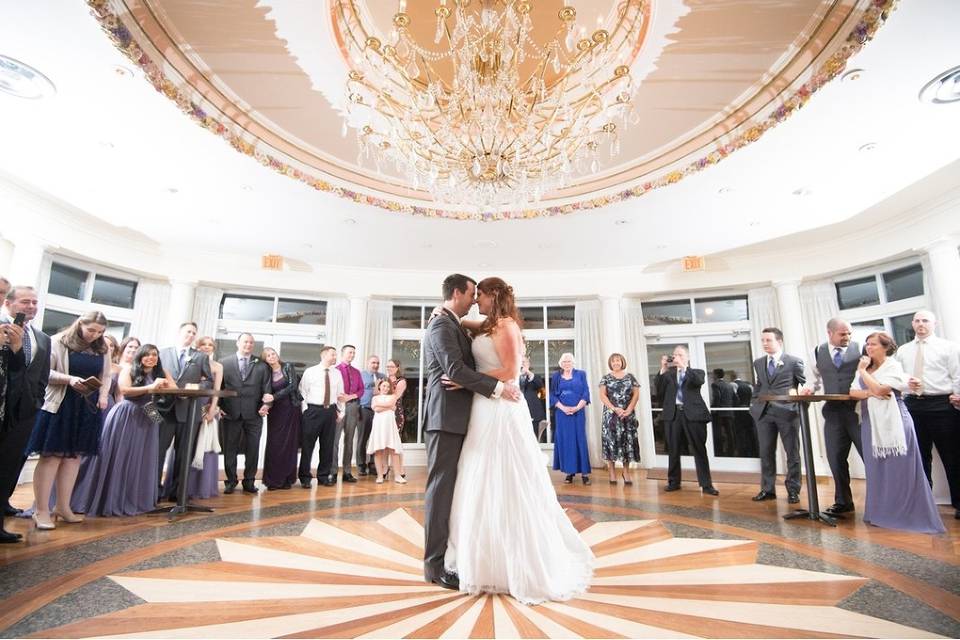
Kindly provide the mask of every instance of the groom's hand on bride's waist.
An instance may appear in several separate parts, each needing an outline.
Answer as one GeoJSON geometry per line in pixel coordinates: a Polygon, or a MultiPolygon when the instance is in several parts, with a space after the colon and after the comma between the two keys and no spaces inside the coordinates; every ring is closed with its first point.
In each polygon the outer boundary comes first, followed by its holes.
{"type": "Polygon", "coordinates": [[[464,388],[463,386],[453,381],[444,374],[441,378],[441,383],[447,391],[459,390],[464,388]]]}

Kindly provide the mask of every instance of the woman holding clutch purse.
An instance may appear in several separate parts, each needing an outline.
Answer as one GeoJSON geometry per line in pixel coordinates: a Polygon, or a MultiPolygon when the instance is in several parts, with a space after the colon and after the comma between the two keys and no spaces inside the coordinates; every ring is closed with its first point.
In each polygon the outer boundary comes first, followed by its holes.
{"type": "Polygon", "coordinates": [[[108,405],[111,371],[110,354],[103,335],[107,327],[107,318],[97,310],[82,314],[69,328],[51,338],[51,362],[49,380],[42,409],[39,413],[24,455],[39,454],[40,458],[35,468],[33,481],[36,509],[33,518],[37,528],[42,530],[56,528],[52,515],[68,523],[82,522],[84,518],[72,512],[70,502],[79,469],[81,456],[94,456],[98,454],[101,428],[101,413],[108,405]],[[57,501],[53,511],[49,509],[50,495],[54,483],[57,487],[57,501]]]}

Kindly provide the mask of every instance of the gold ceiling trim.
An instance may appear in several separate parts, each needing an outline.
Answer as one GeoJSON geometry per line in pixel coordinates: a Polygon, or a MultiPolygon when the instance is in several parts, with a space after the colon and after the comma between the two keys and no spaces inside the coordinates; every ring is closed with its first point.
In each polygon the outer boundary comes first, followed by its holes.
{"type": "MultiPolygon", "coordinates": [[[[720,139],[709,142],[711,149],[699,159],[682,164],[683,158],[660,170],[660,175],[615,192],[566,203],[527,209],[495,211],[471,211],[440,209],[360,192],[354,188],[337,185],[327,180],[353,180],[368,188],[383,192],[385,185],[341,168],[327,172],[327,177],[318,177],[302,165],[316,170],[306,158],[280,150],[270,140],[278,138],[272,131],[263,136],[252,134],[240,120],[252,120],[244,114],[230,115],[199,93],[168,60],[158,53],[138,24],[130,26],[124,18],[135,21],[128,10],[123,18],[114,11],[109,0],[86,0],[93,14],[118,49],[136,65],[158,92],[163,93],[198,124],[224,139],[238,151],[254,158],[263,165],[314,188],[355,202],[396,212],[436,218],[489,221],[549,217],[593,209],[634,198],[681,180],[721,161],[734,152],[754,142],[806,104],[812,95],[843,72],[849,59],[871,40],[895,8],[898,0],[871,0],[863,2],[867,6],[838,49],[819,65],[810,78],[763,116],[739,124],[720,139]],[[278,157],[261,147],[269,147],[287,158],[278,157]]],[[[423,196],[401,187],[414,198],[423,196]]],[[[405,197],[400,192],[393,196],[405,197]]]]}

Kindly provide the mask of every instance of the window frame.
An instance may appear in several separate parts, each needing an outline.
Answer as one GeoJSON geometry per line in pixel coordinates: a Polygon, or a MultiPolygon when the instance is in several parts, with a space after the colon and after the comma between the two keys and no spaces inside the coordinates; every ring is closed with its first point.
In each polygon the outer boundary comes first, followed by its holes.
{"type": "Polygon", "coordinates": [[[873,320],[882,320],[887,333],[893,335],[892,318],[914,313],[918,310],[928,307],[930,286],[928,266],[921,256],[912,256],[900,260],[878,264],[862,269],[835,275],[831,280],[835,290],[838,283],[874,276],[877,287],[880,303],[872,305],[840,310],[841,316],[851,324],[873,320]],[[923,295],[906,298],[894,301],[887,301],[886,290],[883,280],[884,274],[911,266],[918,266],[922,269],[923,295]]]}
{"type": "Polygon", "coordinates": [[[325,345],[328,334],[328,324],[305,324],[276,322],[279,298],[324,302],[328,309],[331,298],[305,292],[295,292],[238,288],[223,289],[223,296],[252,297],[273,299],[272,321],[244,320],[231,320],[218,317],[214,339],[219,339],[224,336],[244,332],[263,337],[278,335],[309,338],[318,340],[325,345]]]}

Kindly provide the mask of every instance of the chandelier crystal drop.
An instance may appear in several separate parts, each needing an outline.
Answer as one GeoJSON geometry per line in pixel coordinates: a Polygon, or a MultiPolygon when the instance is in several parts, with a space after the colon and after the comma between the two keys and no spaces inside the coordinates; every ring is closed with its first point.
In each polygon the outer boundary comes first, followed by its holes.
{"type": "Polygon", "coordinates": [[[346,89],[347,123],[357,131],[361,162],[379,169],[392,165],[417,189],[427,189],[438,203],[487,207],[515,207],[538,201],[546,194],[569,185],[578,174],[597,172],[605,159],[617,157],[625,128],[640,121],[632,105],[634,89],[628,65],[640,43],[645,0],[620,0],[611,16],[597,18],[598,27],[591,32],[576,24],[577,10],[564,5],[556,15],[557,25],[534,25],[533,0],[441,0],[434,10],[435,28],[425,41],[416,39],[406,1],[400,0],[390,35],[375,32],[359,0],[335,0],[336,20],[351,63],[346,89]],[[534,34],[551,33],[545,40],[534,34]]]}

